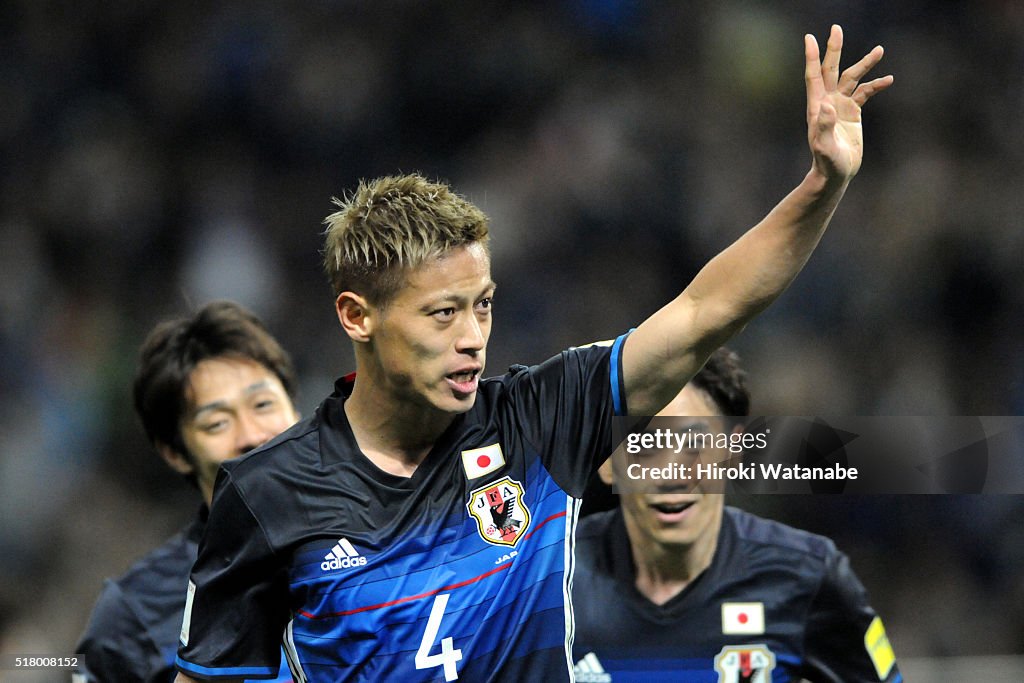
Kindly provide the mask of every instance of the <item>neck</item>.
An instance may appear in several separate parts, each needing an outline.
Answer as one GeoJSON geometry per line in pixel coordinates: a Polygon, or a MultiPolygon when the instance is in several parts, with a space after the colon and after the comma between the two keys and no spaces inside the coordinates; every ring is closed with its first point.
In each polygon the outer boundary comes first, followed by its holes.
{"type": "Polygon", "coordinates": [[[717,529],[711,529],[714,533],[702,534],[693,544],[661,544],[643,538],[638,534],[630,534],[630,543],[636,575],[635,584],[640,593],[656,605],[663,605],[681,592],[695,579],[710,566],[717,546],[717,529]]]}
{"type": "Polygon", "coordinates": [[[373,380],[368,378],[362,382],[357,380],[351,395],[345,403],[345,412],[360,449],[372,463],[386,472],[400,476],[411,476],[429,453],[434,444],[453,421],[456,416],[410,404],[392,398],[373,388],[373,380]]]}

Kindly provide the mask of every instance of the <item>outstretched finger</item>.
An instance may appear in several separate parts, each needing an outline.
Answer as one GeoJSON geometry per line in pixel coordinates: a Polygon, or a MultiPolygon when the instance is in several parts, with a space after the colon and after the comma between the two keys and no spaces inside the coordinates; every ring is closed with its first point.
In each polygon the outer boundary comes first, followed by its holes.
{"type": "Polygon", "coordinates": [[[871,97],[892,85],[894,81],[893,75],[888,75],[859,85],[853,93],[852,98],[858,106],[863,106],[871,97]]]}
{"type": "Polygon", "coordinates": [[[843,94],[848,96],[853,94],[859,81],[882,59],[884,52],[882,46],[877,46],[855,64],[847,68],[842,74],[839,83],[838,90],[843,94]]]}
{"type": "Polygon", "coordinates": [[[825,96],[825,89],[822,77],[822,72],[817,41],[813,35],[807,34],[804,39],[805,45],[805,78],[808,112],[808,120],[813,119],[817,114],[820,100],[825,96]]]}
{"type": "Polygon", "coordinates": [[[826,50],[821,66],[822,74],[826,90],[831,91],[836,90],[839,76],[839,66],[843,41],[843,34],[840,26],[833,24],[830,33],[827,43],[826,50]]]}

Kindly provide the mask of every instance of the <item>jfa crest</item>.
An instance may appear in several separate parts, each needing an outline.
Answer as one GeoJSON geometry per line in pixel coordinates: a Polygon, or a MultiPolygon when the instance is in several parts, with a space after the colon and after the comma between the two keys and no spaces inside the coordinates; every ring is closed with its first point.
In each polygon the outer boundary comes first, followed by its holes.
{"type": "Polygon", "coordinates": [[[520,483],[506,476],[497,481],[476,489],[471,492],[467,506],[469,512],[476,521],[480,535],[486,541],[492,544],[514,546],[528,529],[531,517],[524,500],[524,488],[520,483]]]}
{"type": "Polygon", "coordinates": [[[755,645],[725,646],[714,660],[714,666],[719,675],[717,683],[770,683],[772,679],[771,673],[775,667],[775,656],[766,646],[755,645]]]}

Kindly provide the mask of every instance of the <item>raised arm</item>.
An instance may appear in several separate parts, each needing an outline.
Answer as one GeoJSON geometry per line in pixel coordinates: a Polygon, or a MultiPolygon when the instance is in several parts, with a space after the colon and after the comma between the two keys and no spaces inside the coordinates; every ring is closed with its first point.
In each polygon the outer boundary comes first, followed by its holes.
{"type": "Polygon", "coordinates": [[[840,75],[839,66],[843,37],[841,27],[833,25],[823,60],[814,36],[805,36],[808,141],[812,155],[812,167],[800,184],[759,223],[707,263],[682,293],[639,326],[623,346],[623,377],[629,413],[633,415],[652,415],[662,408],[699,369],[711,352],[738,332],[789,285],[812,253],[852,178],[861,166],[863,147],[861,108],[870,97],[893,84],[892,75],[861,83],[861,79],[881,60],[883,51],[879,45],[840,75]]]}

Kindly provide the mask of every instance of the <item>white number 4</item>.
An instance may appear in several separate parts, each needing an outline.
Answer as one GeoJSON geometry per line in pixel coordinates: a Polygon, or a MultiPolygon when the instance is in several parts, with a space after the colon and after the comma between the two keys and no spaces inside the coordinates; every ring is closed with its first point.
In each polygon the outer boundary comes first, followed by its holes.
{"type": "Polygon", "coordinates": [[[450,594],[440,594],[435,597],[424,633],[418,650],[415,656],[415,664],[416,670],[443,666],[446,681],[453,681],[459,678],[455,664],[462,659],[461,649],[454,649],[452,637],[446,637],[441,640],[441,652],[433,655],[429,654],[439,630],[448,600],[450,594]]]}

